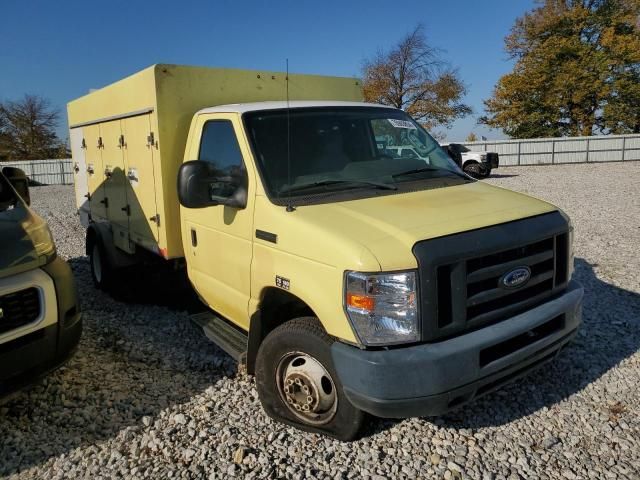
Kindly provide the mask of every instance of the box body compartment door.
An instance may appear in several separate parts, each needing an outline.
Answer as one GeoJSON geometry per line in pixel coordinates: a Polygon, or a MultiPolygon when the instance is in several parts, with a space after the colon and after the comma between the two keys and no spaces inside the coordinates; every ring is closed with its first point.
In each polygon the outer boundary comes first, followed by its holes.
{"type": "Polygon", "coordinates": [[[90,209],[88,195],[89,190],[88,185],[88,177],[86,160],[85,155],[86,145],[84,139],[83,128],[74,128],[70,130],[70,143],[72,154],[76,203],[80,217],[80,221],[83,226],[88,226],[89,213],[90,209]]]}
{"type": "Polygon", "coordinates": [[[107,209],[108,201],[105,196],[104,187],[104,168],[102,158],[102,139],[100,133],[100,124],[84,126],[83,129],[84,137],[86,145],[85,154],[88,189],[90,197],[90,212],[93,220],[103,219],[107,219],[107,209]]]}
{"type": "Polygon", "coordinates": [[[100,132],[102,139],[103,146],[102,151],[102,157],[104,168],[104,192],[105,196],[108,200],[108,207],[107,216],[112,225],[124,229],[128,229],[128,209],[126,185],[127,183],[123,153],[124,144],[120,126],[121,120],[115,120],[100,124],[100,132]]]}
{"type": "Polygon", "coordinates": [[[122,129],[125,139],[124,158],[127,194],[130,214],[129,219],[130,240],[152,249],[157,248],[158,236],[158,225],[161,220],[157,215],[156,198],[156,189],[154,171],[154,161],[155,143],[151,129],[151,114],[145,114],[122,119],[122,129]]]}

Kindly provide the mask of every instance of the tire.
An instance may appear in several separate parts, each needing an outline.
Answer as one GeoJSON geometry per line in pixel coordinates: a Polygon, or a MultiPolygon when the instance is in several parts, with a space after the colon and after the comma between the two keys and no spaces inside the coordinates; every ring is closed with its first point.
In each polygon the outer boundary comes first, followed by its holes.
{"type": "Polygon", "coordinates": [[[113,267],[109,261],[104,248],[98,240],[95,240],[92,244],[90,250],[90,258],[91,274],[95,287],[101,290],[108,291],[113,285],[115,274],[113,267]]]}
{"type": "Polygon", "coordinates": [[[481,177],[482,173],[482,169],[481,165],[477,162],[473,161],[470,161],[465,164],[463,168],[463,171],[470,176],[477,179],[481,177]]]}
{"type": "Polygon", "coordinates": [[[484,166],[481,170],[480,177],[481,179],[485,179],[489,177],[491,173],[491,168],[485,167],[484,166]]]}
{"type": "Polygon", "coordinates": [[[349,441],[356,438],[365,419],[365,413],[352,405],[344,394],[342,386],[333,365],[330,348],[334,341],[324,330],[317,318],[311,317],[301,317],[289,321],[270,332],[261,344],[257,354],[255,378],[260,401],[266,413],[274,419],[304,430],[328,435],[343,441],[349,441]]]}

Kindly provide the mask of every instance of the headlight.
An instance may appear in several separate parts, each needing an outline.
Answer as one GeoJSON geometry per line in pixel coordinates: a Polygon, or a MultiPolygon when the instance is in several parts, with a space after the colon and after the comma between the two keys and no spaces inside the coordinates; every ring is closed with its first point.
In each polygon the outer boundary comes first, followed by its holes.
{"type": "Polygon", "coordinates": [[[569,220],[569,246],[568,244],[569,249],[568,264],[569,262],[568,269],[568,276],[567,280],[570,281],[573,275],[574,271],[574,228],[570,219],[569,220]]]}
{"type": "Polygon", "coordinates": [[[481,154],[480,156],[480,160],[481,162],[485,162],[487,158],[487,155],[485,154],[481,154]]]}
{"type": "Polygon", "coordinates": [[[373,273],[347,272],[345,279],[345,306],[348,317],[360,341],[365,345],[384,345],[414,342],[419,340],[419,323],[416,294],[416,275],[414,271],[393,273],[373,273]]]}
{"type": "Polygon", "coordinates": [[[566,221],[568,225],[568,264],[567,281],[570,281],[573,275],[574,271],[574,227],[572,222],[569,216],[562,210],[558,209],[559,212],[566,221]]]}
{"type": "Polygon", "coordinates": [[[45,221],[35,216],[30,216],[29,221],[24,223],[23,226],[25,232],[28,236],[38,257],[44,257],[44,261],[48,263],[56,253],[55,244],[50,229],[45,221]]]}

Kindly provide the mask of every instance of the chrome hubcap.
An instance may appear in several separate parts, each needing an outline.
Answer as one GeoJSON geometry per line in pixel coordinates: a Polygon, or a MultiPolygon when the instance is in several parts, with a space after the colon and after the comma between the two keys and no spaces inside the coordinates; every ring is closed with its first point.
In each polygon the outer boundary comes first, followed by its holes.
{"type": "Polygon", "coordinates": [[[284,402],[292,413],[306,423],[317,425],[328,423],[334,417],[337,410],[337,397],[333,380],[322,364],[312,356],[301,352],[293,352],[286,354],[280,361],[276,373],[279,392],[284,402]]]}

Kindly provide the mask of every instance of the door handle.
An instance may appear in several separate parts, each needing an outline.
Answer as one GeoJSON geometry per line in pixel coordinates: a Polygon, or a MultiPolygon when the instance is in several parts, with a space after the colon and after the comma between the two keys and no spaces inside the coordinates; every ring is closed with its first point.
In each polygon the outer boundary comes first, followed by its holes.
{"type": "Polygon", "coordinates": [[[195,229],[192,228],[191,231],[191,242],[193,247],[196,247],[198,242],[197,241],[197,234],[195,230],[195,229]]]}

